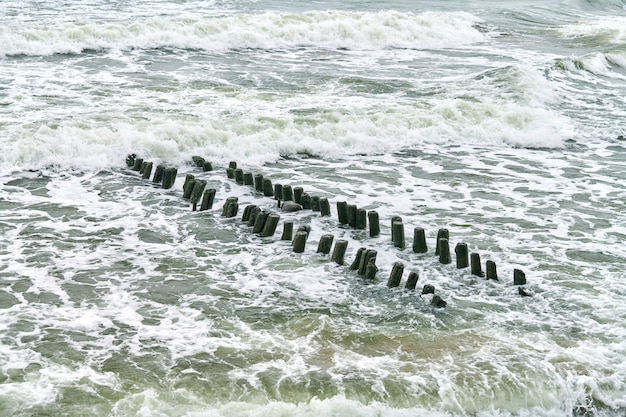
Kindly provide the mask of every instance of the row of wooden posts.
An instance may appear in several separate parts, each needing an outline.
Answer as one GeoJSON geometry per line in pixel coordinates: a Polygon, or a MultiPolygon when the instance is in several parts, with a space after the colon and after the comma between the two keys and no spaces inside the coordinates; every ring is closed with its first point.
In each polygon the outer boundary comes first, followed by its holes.
{"type": "MultiPolygon", "coordinates": [[[[272,184],[271,180],[259,174],[248,173],[237,167],[236,162],[231,161],[226,171],[228,178],[233,179],[239,184],[253,186],[257,192],[280,201],[293,201],[301,205],[303,209],[309,209],[320,212],[321,216],[331,216],[328,198],[308,195],[303,188],[280,184],[272,184]]],[[[366,229],[369,222],[369,236],[374,237],[380,234],[379,216],[375,210],[366,211],[344,201],[337,201],[337,208],[339,223],[357,229],[366,229]]],[[[247,205],[243,212],[242,221],[252,228],[252,232],[264,237],[270,237],[274,235],[280,219],[280,214],[266,211],[255,205],[247,205]]],[[[197,203],[202,199],[200,210],[208,210],[212,208],[217,190],[212,188],[204,190],[208,181],[196,178],[191,174],[186,174],[183,186],[183,198],[190,200],[193,210],[197,210],[197,203]]],[[[458,243],[455,247],[457,269],[465,268],[471,265],[470,274],[492,280],[498,280],[496,265],[492,260],[486,261],[486,275],[482,270],[479,253],[469,253],[467,243],[458,243]]],[[[377,251],[362,247],[357,251],[356,258],[349,268],[368,279],[373,279],[378,269],[375,264],[377,251]]],[[[300,226],[294,235],[292,221],[284,221],[281,240],[291,240],[293,252],[303,253],[310,230],[309,226],[300,226]]],[[[452,262],[449,240],[449,230],[440,228],[437,235],[435,253],[441,264],[448,264],[452,262]]],[[[391,222],[391,239],[395,247],[402,249],[406,247],[404,225],[400,216],[393,216],[391,222]]],[[[412,248],[414,253],[427,253],[427,248],[424,228],[414,228],[414,238],[412,248]]],[[[400,286],[405,264],[395,262],[386,285],[391,288],[400,286]]],[[[236,217],[239,209],[238,197],[228,197],[225,201],[220,214],[224,217],[236,217]]],[[[139,170],[143,178],[148,179],[150,175],[151,164],[141,161],[138,168],[138,158],[132,155],[127,158],[127,163],[133,170],[139,170]]],[[[348,240],[336,240],[331,260],[343,266],[348,240]]],[[[331,252],[334,236],[330,234],[321,235],[317,250],[318,253],[327,254],[331,252]]],[[[519,286],[518,293],[523,296],[531,295],[521,287],[526,284],[525,273],[519,269],[514,269],[513,277],[514,285],[519,286]]],[[[195,155],[192,160],[196,166],[206,171],[212,170],[212,164],[201,157],[195,155]]],[[[409,290],[414,290],[420,275],[414,271],[409,273],[405,286],[409,290]]],[[[445,307],[446,303],[440,296],[435,294],[430,302],[437,307],[445,307]]],[[[434,294],[434,287],[426,284],[422,290],[422,294],[434,294]]],[[[153,182],[157,182],[156,172],[153,182]]]]}

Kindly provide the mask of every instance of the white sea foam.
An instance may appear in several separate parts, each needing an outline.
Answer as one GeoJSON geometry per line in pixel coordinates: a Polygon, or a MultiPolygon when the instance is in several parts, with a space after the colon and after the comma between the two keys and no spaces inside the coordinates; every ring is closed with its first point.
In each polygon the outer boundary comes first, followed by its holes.
{"type": "Polygon", "coordinates": [[[296,14],[280,13],[264,13],[260,14],[177,18],[167,17],[121,22],[86,21],[80,22],[64,22],[53,24],[37,24],[33,23],[5,26],[0,31],[0,56],[27,55],[76,54],[86,50],[178,48],[217,51],[246,48],[258,48],[267,49],[303,47],[344,48],[362,50],[394,48],[422,49],[455,47],[484,41],[486,36],[474,27],[480,20],[469,13],[426,12],[421,14],[386,11],[369,13],[336,11],[314,11],[296,14]]]}

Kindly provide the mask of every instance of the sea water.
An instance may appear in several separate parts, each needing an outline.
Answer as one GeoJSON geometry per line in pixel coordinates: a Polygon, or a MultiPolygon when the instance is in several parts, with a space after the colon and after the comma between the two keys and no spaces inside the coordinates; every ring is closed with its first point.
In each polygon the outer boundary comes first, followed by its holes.
{"type": "Polygon", "coordinates": [[[314,2],[273,0],[29,1],[0,1],[0,416],[624,416],[626,412],[626,172],[626,36],[626,3],[622,0],[387,2],[322,0],[314,2]],[[279,212],[276,200],[226,177],[231,160],[244,170],[330,200],[331,217],[313,211],[279,212]],[[497,265],[498,280],[488,280],[439,261],[435,249],[438,229],[448,229],[452,254],[458,242],[497,265]],[[125,165],[126,156],[133,153],[147,161],[179,169],[175,186],[164,190],[125,165]],[[339,223],[335,204],[342,201],[380,214],[380,236],[339,223]],[[253,204],[282,216],[275,236],[260,238],[241,219],[243,208],[253,204]],[[217,190],[211,210],[193,211],[181,188],[188,173],[217,190]],[[376,250],[377,277],[368,280],[349,268],[360,247],[376,250]],[[344,266],[315,250],[325,234],[349,242],[344,266]],[[293,253],[290,240],[280,240],[284,222],[311,228],[304,253],[293,253]],[[392,216],[402,217],[407,247],[395,248],[390,236],[392,216]],[[392,266],[400,261],[405,267],[400,288],[386,287],[392,266]],[[413,253],[413,231],[425,229],[428,253],[413,253]],[[227,197],[237,197],[240,209],[235,219],[220,216],[227,197]],[[422,286],[431,285],[447,305],[436,309],[422,286]],[[512,281],[515,268],[526,273],[525,298],[512,281]],[[403,289],[409,271],[420,274],[416,291],[403,289]],[[194,155],[211,162],[214,170],[205,172],[191,163],[194,155]]]}

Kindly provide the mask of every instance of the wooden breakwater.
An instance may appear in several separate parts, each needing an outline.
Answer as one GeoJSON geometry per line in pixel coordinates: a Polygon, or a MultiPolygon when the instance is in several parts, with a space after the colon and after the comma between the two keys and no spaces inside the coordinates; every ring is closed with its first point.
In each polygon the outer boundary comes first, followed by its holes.
{"type": "MultiPolygon", "coordinates": [[[[255,204],[248,204],[243,211],[241,222],[250,227],[252,232],[263,238],[273,238],[281,219],[279,212],[310,210],[322,216],[331,217],[331,205],[328,197],[307,193],[302,186],[272,182],[265,174],[248,172],[237,166],[236,161],[231,161],[226,169],[226,177],[243,186],[249,186],[259,199],[268,198],[275,200],[276,211],[265,209],[255,204]]],[[[338,227],[359,230],[369,230],[369,237],[377,237],[381,234],[380,217],[377,211],[361,209],[343,199],[335,202],[337,213],[338,227]]],[[[454,247],[455,269],[468,269],[471,275],[499,282],[495,261],[487,259],[483,273],[480,253],[470,251],[467,243],[459,242],[454,247]]],[[[213,188],[205,189],[208,182],[198,174],[186,173],[182,189],[184,199],[189,200],[194,212],[200,202],[200,211],[212,210],[217,191],[213,188]]],[[[374,280],[380,270],[376,264],[377,250],[360,246],[349,268],[367,280],[374,280]]],[[[316,253],[330,256],[330,261],[344,266],[348,240],[335,239],[333,234],[323,234],[319,240],[316,253]]],[[[290,241],[293,253],[305,253],[311,226],[302,225],[294,232],[294,222],[288,219],[283,222],[281,241],[290,241]]],[[[402,287],[407,290],[416,290],[420,275],[418,271],[410,270],[403,286],[402,282],[405,269],[404,262],[394,262],[386,284],[390,288],[402,287]]],[[[441,265],[453,264],[453,258],[450,246],[450,234],[448,229],[442,228],[437,230],[434,253],[441,265]]],[[[397,250],[404,251],[408,249],[404,223],[399,215],[390,218],[390,242],[397,250]]],[[[172,188],[178,170],[158,165],[152,183],[161,184],[162,188],[172,188]],[[164,172],[170,173],[166,184],[164,172]]],[[[426,239],[426,230],[422,227],[413,227],[411,251],[417,254],[428,254],[429,250],[426,239]]],[[[126,161],[129,168],[140,173],[143,179],[149,179],[153,164],[130,154],[126,161]]],[[[240,209],[237,197],[230,196],[225,198],[221,211],[221,217],[232,218],[237,217],[240,209]]],[[[516,267],[513,271],[513,285],[518,287],[518,295],[531,296],[530,292],[524,287],[527,283],[525,273],[516,267]]],[[[432,294],[431,304],[437,308],[445,307],[447,303],[435,290],[434,285],[424,284],[420,294],[432,294]]],[[[193,156],[192,161],[194,166],[203,172],[212,171],[213,165],[200,156],[193,156]]]]}

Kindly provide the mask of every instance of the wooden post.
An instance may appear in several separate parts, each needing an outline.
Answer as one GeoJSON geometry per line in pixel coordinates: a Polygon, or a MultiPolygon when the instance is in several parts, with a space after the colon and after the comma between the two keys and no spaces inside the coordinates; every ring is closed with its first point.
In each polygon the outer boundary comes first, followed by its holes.
{"type": "Polygon", "coordinates": [[[242,222],[246,222],[247,223],[249,221],[251,212],[253,209],[257,207],[256,205],[252,204],[247,206],[244,209],[242,217],[242,222]]]}
{"type": "Polygon", "coordinates": [[[230,161],[229,164],[228,168],[233,169],[233,170],[237,169],[237,162],[235,161],[230,161]]]}
{"type": "Polygon", "coordinates": [[[153,183],[162,183],[165,169],[165,166],[160,164],[161,165],[157,165],[153,178],[153,183]]]}
{"type": "Polygon", "coordinates": [[[447,304],[439,295],[434,295],[431,301],[431,305],[432,305],[437,308],[445,308],[447,304]]]}
{"type": "Polygon", "coordinates": [[[311,196],[311,210],[316,212],[320,212],[320,197],[318,196],[311,196]]]}
{"type": "Polygon", "coordinates": [[[419,273],[413,271],[409,273],[409,275],[407,281],[405,285],[405,289],[410,290],[414,290],[418,281],[419,277],[419,273]]]}
{"type": "Polygon", "coordinates": [[[401,249],[405,249],[405,241],[404,226],[402,220],[397,220],[392,223],[392,228],[393,242],[394,246],[401,249]]]}
{"type": "Polygon", "coordinates": [[[449,242],[449,233],[448,229],[442,228],[444,229],[439,229],[437,234],[436,247],[435,254],[436,256],[440,254],[440,249],[439,245],[440,239],[444,238],[448,240],[449,242]]]}
{"type": "Polygon", "coordinates": [[[486,276],[482,270],[480,257],[479,253],[471,253],[470,257],[471,265],[471,274],[477,276],[482,277],[486,276]]]}
{"type": "Polygon", "coordinates": [[[303,193],[301,199],[301,204],[304,210],[305,209],[311,209],[312,206],[311,197],[308,193],[303,193]]]}
{"type": "Polygon", "coordinates": [[[348,225],[353,228],[357,227],[356,226],[356,218],[357,206],[352,204],[348,204],[347,207],[348,221],[348,225]]]}
{"type": "Polygon", "coordinates": [[[440,238],[438,241],[439,251],[439,259],[440,263],[444,264],[448,264],[452,262],[451,257],[449,243],[448,239],[444,238],[440,238]]]}
{"type": "Polygon", "coordinates": [[[145,165],[142,175],[142,179],[149,179],[152,172],[153,164],[152,162],[147,162],[145,165]]]}
{"type": "Polygon", "coordinates": [[[458,243],[455,247],[456,261],[456,265],[457,269],[467,268],[469,265],[468,244],[464,243],[458,243]]]}
{"type": "Polygon", "coordinates": [[[196,212],[197,204],[199,202],[203,192],[206,186],[207,182],[206,180],[199,180],[195,179],[193,187],[191,191],[190,201],[192,205],[192,210],[196,212]]]}
{"type": "Polygon", "coordinates": [[[255,190],[258,192],[263,192],[263,178],[264,180],[263,174],[256,174],[254,177],[255,190]]]}
{"type": "Polygon", "coordinates": [[[243,185],[244,183],[244,174],[243,169],[239,168],[238,168],[234,170],[235,178],[235,180],[238,184],[243,185]]]}
{"type": "Polygon", "coordinates": [[[183,198],[187,199],[189,198],[191,194],[191,190],[190,183],[194,181],[195,180],[195,176],[191,174],[186,174],[185,179],[183,186],[183,198]]]}
{"type": "Polygon", "coordinates": [[[143,158],[135,158],[134,161],[132,169],[134,171],[140,171],[143,164],[143,158]]]}
{"type": "Polygon", "coordinates": [[[212,209],[216,193],[216,189],[209,189],[204,192],[200,210],[202,211],[212,209]]]}
{"type": "Polygon", "coordinates": [[[393,225],[395,224],[393,223],[398,221],[402,222],[402,218],[399,216],[392,216],[391,221],[391,241],[394,242],[395,242],[395,237],[394,233],[395,233],[393,225]]]}
{"type": "Polygon", "coordinates": [[[134,154],[128,154],[126,158],[126,163],[128,168],[133,168],[135,160],[137,156],[137,155],[133,153],[134,154]]]}
{"type": "Polygon", "coordinates": [[[163,178],[162,187],[164,189],[169,189],[174,185],[177,174],[177,169],[175,168],[169,168],[165,169],[163,178]]]}
{"type": "Polygon", "coordinates": [[[198,168],[202,168],[204,164],[205,161],[203,157],[199,156],[192,156],[192,160],[194,163],[198,168]]]}
{"type": "Polygon", "coordinates": [[[335,243],[333,252],[331,258],[332,261],[340,265],[344,265],[344,259],[347,248],[348,242],[347,240],[337,240],[335,243]]]}
{"type": "Polygon", "coordinates": [[[286,240],[290,241],[292,240],[293,228],[293,221],[283,222],[283,232],[281,238],[281,240],[286,240]]]}
{"type": "Polygon", "coordinates": [[[317,251],[317,253],[321,253],[326,255],[329,254],[331,249],[333,240],[334,240],[334,236],[331,234],[326,234],[321,236],[318,246],[317,251]]]}
{"type": "Polygon", "coordinates": [[[373,259],[375,263],[375,260],[377,256],[377,251],[372,249],[366,249],[362,254],[359,262],[358,273],[360,275],[364,275],[366,271],[366,268],[369,262],[373,259]]]}
{"type": "Polygon", "coordinates": [[[243,184],[246,185],[253,186],[254,184],[254,177],[252,173],[247,172],[243,174],[243,184]]]}
{"type": "Polygon", "coordinates": [[[222,214],[220,214],[224,217],[233,217],[235,216],[237,211],[238,211],[238,198],[236,197],[228,197],[225,202],[222,209],[222,214]]]}
{"type": "Polygon", "coordinates": [[[348,205],[346,201],[339,201],[336,203],[338,215],[338,219],[339,223],[343,225],[348,224],[348,205]]]}
{"type": "Polygon", "coordinates": [[[359,208],[356,211],[355,228],[361,230],[362,230],[366,229],[367,225],[367,213],[365,209],[359,208]]]}
{"type": "Polygon", "coordinates": [[[268,178],[264,178],[263,181],[263,192],[264,196],[269,197],[275,196],[274,195],[274,188],[272,184],[272,181],[268,178]]]}
{"type": "Polygon", "coordinates": [[[489,260],[487,261],[486,262],[486,279],[491,280],[498,280],[496,264],[494,261],[489,260]]]}
{"type": "Polygon", "coordinates": [[[297,253],[301,253],[304,252],[305,248],[306,242],[308,235],[309,234],[304,231],[298,231],[295,236],[293,243],[293,252],[297,253]]]}
{"type": "Polygon", "coordinates": [[[227,178],[230,179],[235,179],[235,169],[229,167],[229,168],[226,169],[227,178]]]}
{"type": "Polygon", "coordinates": [[[395,262],[393,265],[392,269],[387,285],[390,288],[398,287],[401,281],[402,276],[404,269],[404,264],[401,262],[395,262]]]}
{"type": "Polygon", "coordinates": [[[364,247],[362,247],[358,249],[356,254],[355,259],[349,268],[350,270],[354,270],[358,271],[360,264],[361,258],[364,254],[367,249],[364,247]]]}
{"type": "Polygon", "coordinates": [[[424,253],[428,252],[426,241],[425,232],[424,228],[416,227],[414,229],[413,252],[416,253],[424,253]]]}
{"type": "Polygon", "coordinates": [[[255,227],[254,226],[256,219],[257,214],[262,211],[260,207],[255,206],[253,207],[252,207],[250,211],[249,216],[247,223],[247,226],[251,227],[255,227]]]}
{"type": "Polygon", "coordinates": [[[293,195],[293,191],[291,186],[289,185],[283,185],[282,188],[282,200],[285,201],[292,201],[294,200],[293,195]]]}
{"type": "Polygon", "coordinates": [[[204,172],[210,171],[214,170],[213,169],[211,162],[205,160],[202,167],[204,172]]]}
{"type": "Polygon", "coordinates": [[[514,277],[514,285],[526,285],[527,282],[525,274],[522,270],[516,268],[513,275],[514,277]]]}
{"type": "Polygon", "coordinates": [[[323,197],[319,199],[320,213],[321,216],[331,216],[331,212],[330,205],[328,198],[324,197],[323,197]]]}
{"type": "Polygon", "coordinates": [[[277,227],[280,217],[281,216],[275,213],[272,213],[267,216],[264,226],[261,233],[261,237],[268,237],[273,236],[277,227]]]}
{"type": "Polygon", "coordinates": [[[427,285],[424,285],[422,290],[422,294],[434,294],[435,292],[435,288],[434,286],[430,284],[425,284],[427,285]]]}
{"type": "Polygon", "coordinates": [[[139,172],[140,175],[143,175],[143,173],[148,162],[146,161],[142,161],[142,162],[139,172]]]}
{"type": "Polygon", "coordinates": [[[374,210],[370,210],[367,214],[369,222],[369,231],[370,237],[375,237],[379,235],[380,234],[379,213],[374,210]]]}
{"type": "Polygon", "coordinates": [[[369,280],[373,280],[378,270],[378,269],[375,263],[376,258],[374,257],[369,259],[365,268],[365,279],[369,280]]]}
{"type": "Polygon", "coordinates": [[[294,201],[299,204],[302,204],[302,197],[304,190],[303,192],[303,187],[294,187],[293,189],[294,201]]]}
{"type": "Polygon", "coordinates": [[[283,188],[282,184],[274,184],[274,198],[277,200],[281,200],[282,198],[283,192],[283,188]]]}
{"type": "Polygon", "coordinates": [[[255,219],[253,228],[252,232],[256,234],[261,233],[265,225],[267,218],[269,214],[268,212],[261,210],[261,211],[257,213],[255,219]]]}

